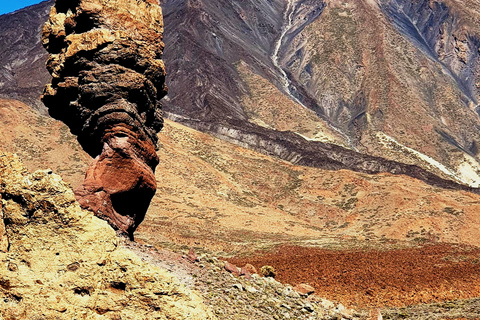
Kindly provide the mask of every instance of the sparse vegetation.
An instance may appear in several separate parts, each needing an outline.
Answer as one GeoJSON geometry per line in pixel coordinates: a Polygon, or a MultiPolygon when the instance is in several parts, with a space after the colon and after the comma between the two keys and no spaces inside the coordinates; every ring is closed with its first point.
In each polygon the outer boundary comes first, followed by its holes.
{"type": "Polygon", "coordinates": [[[270,277],[275,278],[277,274],[275,268],[269,265],[265,265],[260,268],[260,273],[265,277],[270,277]]]}

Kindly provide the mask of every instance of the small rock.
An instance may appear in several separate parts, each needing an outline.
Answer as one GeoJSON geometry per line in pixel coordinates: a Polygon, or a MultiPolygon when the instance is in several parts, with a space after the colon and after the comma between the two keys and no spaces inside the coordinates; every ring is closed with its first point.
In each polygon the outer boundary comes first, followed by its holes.
{"type": "Polygon", "coordinates": [[[8,270],[14,272],[18,271],[18,267],[15,263],[9,262],[8,265],[8,270]]]}
{"type": "Polygon", "coordinates": [[[329,309],[333,309],[335,307],[334,303],[328,300],[324,299],[322,299],[320,303],[320,304],[323,308],[328,310],[329,309]]]}
{"type": "Polygon", "coordinates": [[[252,286],[248,286],[248,284],[245,288],[246,291],[250,293],[254,293],[258,292],[258,290],[252,286]]]}
{"type": "Polygon", "coordinates": [[[309,312],[313,312],[314,310],[313,306],[311,304],[307,303],[306,303],[303,308],[309,312]]]}
{"type": "Polygon", "coordinates": [[[265,283],[274,288],[281,288],[284,286],[279,282],[274,279],[275,278],[269,277],[263,277],[262,279],[265,283]]]}
{"type": "Polygon", "coordinates": [[[251,280],[251,273],[244,267],[242,267],[240,271],[240,275],[245,277],[246,278],[244,279],[251,280]]]}
{"type": "Polygon", "coordinates": [[[106,265],[106,260],[103,258],[100,259],[96,261],[97,265],[102,266],[106,265]]]}
{"type": "Polygon", "coordinates": [[[232,264],[227,261],[225,261],[225,265],[224,266],[225,270],[236,276],[239,276],[240,274],[240,272],[239,268],[232,264]]]}
{"type": "Polygon", "coordinates": [[[294,291],[292,287],[288,286],[282,291],[282,295],[293,298],[298,298],[301,296],[295,291],[294,291]]]}
{"type": "Polygon", "coordinates": [[[298,293],[301,295],[307,296],[314,293],[315,291],[315,289],[311,286],[307,284],[297,284],[293,289],[298,293]]]}
{"type": "Polygon", "coordinates": [[[288,310],[291,310],[292,309],[288,304],[282,303],[280,306],[288,310]]]}
{"type": "Polygon", "coordinates": [[[189,252],[186,258],[188,258],[186,259],[193,263],[200,261],[200,260],[198,256],[195,252],[193,248],[190,248],[189,252]]]}
{"type": "Polygon", "coordinates": [[[72,263],[67,266],[67,270],[74,272],[75,271],[79,269],[80,268],[80,264],[77,262],[73,262],[75,263],[72,263]]]}
{"type": "Polygon", "coordinates": [[[243,291],[243,288],[241,284],[235,284],[231,287],[233,287],[239,290],[239,291],[243,291]]]}
{"type": "Polygon", "coordinates": [[[256,274],[257,274],[257,270],[256,269],[253,265],[249,264],[247,264],[241,269],[246,269],[251,275],[256,274]]]}

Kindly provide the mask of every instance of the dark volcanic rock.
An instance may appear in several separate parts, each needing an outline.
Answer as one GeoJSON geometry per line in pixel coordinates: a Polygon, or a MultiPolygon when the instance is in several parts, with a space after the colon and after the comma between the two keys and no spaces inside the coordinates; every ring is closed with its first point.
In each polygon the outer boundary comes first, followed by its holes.
{"type": "Polygon", "coordinates": [[[0,16],[0,97],[20,100],[34,107],[39,110],[44,111],[46,107],[38,100],[42,90],[48,78],[48,74],[45,68],[46,55],[44,50],[41,45],[40,37],[42,26],[48,16],[48,13],[54,1],[50,0],[12,13],[0,16]]]}
{"type": "Polygon", "coordinates": [[[43,44],[50,54],[46,66],[54,79],[46,86],[42,99],[52,116],[66,123],[84,148],[95,160],[87,172],[84,186],[75,192],[82,206],[91,210],[131,236],[143,218],[156,189],[154,170],[159,161],[156,154],[157,132],[164,126],[159,101],[166,93],[164,64],[162,60],[163,46],[162,39],[163,25],[162,12],[157,2],[148,0],[137,3],[123,0],[105,2],[96,0],[70,1],[57,0],[51,11],[49,20],[44,26],[42,38],[43,44]]]}

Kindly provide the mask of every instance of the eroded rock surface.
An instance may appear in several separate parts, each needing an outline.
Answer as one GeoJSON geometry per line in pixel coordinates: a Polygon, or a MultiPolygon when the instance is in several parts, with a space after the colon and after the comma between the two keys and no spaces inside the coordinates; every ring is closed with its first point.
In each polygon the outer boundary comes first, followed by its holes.
{"type": "Polygon", "coordinates": [[[52,8],[48,22],[44,26],[42,36],[43,46],[50,52],[47,68],[54,79],[46,86],[42,99],[52,116],[66,123],[78,139],[84,149],[95,159],[87,172],[84,185],[75,193],[82,206],[105,218],[113,225],[131,236],[143,218],[156,189],[154,170],[159,161],[156,154],[157,132],[164,126],[159,101],[166,93],[164,64],[161,60],[164,46],[162,41],[163,25],[162,11],[156,0],[137,1],[117,0],[113,1],[97,0],[79,0],[75,1],[57,0],[52,8]]]}
{"type": "Polygon", "coordinates": [[[121,246],[115,232],[107,224],[79,206],[72,191],[62,179],[48,170],[39,170],[32,174],[28,173],[15,155],[0,153],[0,192],[1,198],[0,223],[6,225],[6,235],[0,234],[0,244],[8,238],[9,246],[7,252],[0,251],[0,319],[181,319],[214,319],[197,294],[186,289],[173,277],[165,271],[144,262],[132,252],[121,246]]]}

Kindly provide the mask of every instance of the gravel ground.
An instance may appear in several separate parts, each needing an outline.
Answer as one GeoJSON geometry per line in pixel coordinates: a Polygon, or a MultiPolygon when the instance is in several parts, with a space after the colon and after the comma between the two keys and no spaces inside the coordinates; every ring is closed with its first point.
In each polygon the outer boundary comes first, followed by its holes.
{"type": "MultiPolygon", "coordinates": [[[[279,266],[277,280],[270,277],[262,277],[255,274],[249,279],[243,276],[236,276],[225,270],[225,262],[211,254],[196,254],[192,257],[187,252],[179,253],[133,242],[123,238],[123,245],[131,249],[144,259],[175,274],[186,286],[193,288],[203,296],[205,304],[209,306],[219,319],[231,320],[250,319],[255,320],[274,319],[377,320],[377,316],[372,317],[378,307],[384,319],[396,320],[405,319],[428,320],[465,320],[480,319],[480,298],[462,299],[430,303],[422,302],[408,306],[386,308],[378,305],[378,299],[370,305],[363,304],[355,310],[347,308],[340,303],[325,299],[328,295],[317,289],[316,293],[309,295],[300,295],[287,282],[297,285],[301,279],[303,283],[314,282],[301,272],[302,268],[312,268],[310,264],[312,257],[320,252],[329,258],[320,265],[329,266],[330,273],[341,270],[343,274],[353,271],[344,260],[353,259],[356,272],[364,275],[351,278],[351,283],[344,282],[329,283],[331,291],[344,294],[338,297],[348,298],[356,296],[359,301],[363,301],[363,294],[359,294],[355,284],[363,280],[363,288],[371,287],[373,293],[378,292],[374,281],[384,282],[388,277],[392,282],[401,281],[414,269],[419,275],[411,276],[403,282],[404,287],[397,290],[395,286],[388,289],[401,297],[409,286],[417,288],[409,293],[413,298],[423,283],[427,283],[431,295],[429,299],[442,295],[431,286],[434,282],[440,285],[446,281],[452,286],[462,284],[464,291],[472,294],[472,288],[476,288],[475,276],[478,274],[477,257],[480,253],[479,249],[447,245],[439,245],[421,248],[413,248],[374,252],[346,251],[328,251],[331,255],[307,248],[281,250],[273,255],[266,255],[248,259],[228,259],[241,267],[249,261],[256,267],[267,264],[279,266]],[[296,277],[285,278],[285,268],[278,264],[282,257],[291,261],[300,261],[301,264],[288,268],[296,277]],[[375,254],[377,261],[392,261],[382,265],[386,268],[397,263],[401,268],[379,271],[375,269],[379,264],[372,264],[371,254],[375,254]],[[373,269],[383,278],[379,280],[371,276],[365,276],[365,271],[373,269]],[[433,265],[433,269],[440,269],[433,272],[428,268],[433,265]],[[303,259],[298,259],[297,254],[303,254],[303,259]],[[469,289],[463,284],[470,282],[469,289]],[[443,282],[438,279],[443,276],[443,282]]],[[[323,278],[328,278],[327,272],[323,278]]]]}
{"type": "Polygon", "coordinates": [[[123,245],[137,253],[143,259],[168,270],[174,274],[187,286],[196,290],[203,296],[205,304],[210,306],[219,319],[232,320],[239,320],[296,319],[355,320],[365,318],[365,314],[360,313],[322,298],[316,295],[299,295],[290,285],[281,283],[270,277],[261,277],[256,274],[252,275],[251,279],[247,279],[243,276],[236,276],[225,270],[225,262],[211,255],[204,254],[199,256],[199,261],[192,262],[187,254],[175,253],[165,249],[160,249],[147,245],[142,245],[123,238],[123,245]]]}

